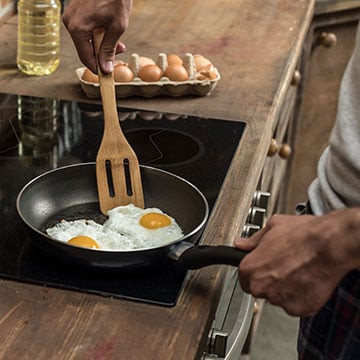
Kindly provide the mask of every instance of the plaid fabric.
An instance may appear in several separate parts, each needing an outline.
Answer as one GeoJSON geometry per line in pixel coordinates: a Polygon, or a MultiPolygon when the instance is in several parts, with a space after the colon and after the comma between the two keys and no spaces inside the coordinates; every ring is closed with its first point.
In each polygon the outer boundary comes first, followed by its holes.
{"type": "Polygon", "coordinates": [[[360,271],[356,270],[349,273],[341,282],[326,305],[315,316],[301,319],[298,343],[299,360],[360,360],[360,271]]]}

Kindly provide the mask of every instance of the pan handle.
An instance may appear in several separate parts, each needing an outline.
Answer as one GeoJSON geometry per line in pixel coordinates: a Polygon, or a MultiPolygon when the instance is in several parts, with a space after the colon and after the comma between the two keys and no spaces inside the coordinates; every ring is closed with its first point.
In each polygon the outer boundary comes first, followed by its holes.
{"type": "MultiPolygon", "coordinates": [[[[206,266],[213,265],[221,264],[226,265],[238,266],[241,261],[248,253],[248,252],[240,250],[230,246],[204,246],[206,245],[195,246],[192,244],[182,243],[182,249],[177,249],[178,251],[176,258],[177,261],[186,268],[192,270],[201,268],[206,266]]],[[[171,257],[175,260],[175,255],[171,257]]]]}

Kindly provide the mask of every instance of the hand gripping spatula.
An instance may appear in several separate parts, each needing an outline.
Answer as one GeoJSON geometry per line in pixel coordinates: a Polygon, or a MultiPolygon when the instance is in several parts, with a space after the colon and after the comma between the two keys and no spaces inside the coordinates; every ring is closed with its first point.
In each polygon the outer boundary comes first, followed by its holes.
{"type": "MultiPolygon", "coordinates": [[[[144,207],[143,193],[139,163],[135,153],[127,141],[121,129],[118,116],[113,73],[107,74],[103,73],[98,64],[98,71],[101,97],[103,106],[104,122],[104,130],[102,140],[97,154],[96,163],[96,174],[99,200],[101,212],[106,215],[108,210],[121,205],[127,205],[130,203],[142,208],[144,207]]],[[[98,54],[101,42],[104,35],[104,30],[97,29],[93,33],[93,37],[96,54],[98,54]]]]}

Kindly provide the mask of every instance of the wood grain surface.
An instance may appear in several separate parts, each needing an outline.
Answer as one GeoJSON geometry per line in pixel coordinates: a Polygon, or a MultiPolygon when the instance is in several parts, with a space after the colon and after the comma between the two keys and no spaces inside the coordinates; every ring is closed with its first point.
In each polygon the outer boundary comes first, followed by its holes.
{"type": "MultiPolygon", "coordinates": [[[[160,52],[199,53],[209,58],[219,70],[222,78],[210,96],[177,98],[161,97],[151,99],[133,98],[121,99],[119,105],[143,109],[215,117],[245,121],[247,126],[202,238],[203,244],[231,244],[241,231],[262,169],[275,125],[287,90],[302,50],[303,43],[312,19],[314,0],[285,1],[237,0],[220,1],[216,0],[152,1],[138,0],[135,4],[130,26],[123,38],[129,53],[136,53],[153,58],[160,52]]],[[[201,356],[214,315],[227,271],[226,267],[213,266],[189,274],[178,304],[172,309],[104,298],[97,296],[19,283],[0,279],[0,359],[193,359],[201,356]]],[[[0,91],[25,95],[48,96],[62,99],[89,101],[81,91],[74,70],[81,65],[69,36],[63,28],[61,35],[61,61],[59,69],[50,76],[36,78],[23,75],[16,69],[16,17],[2,25],[0,36],[0,91]]]]}

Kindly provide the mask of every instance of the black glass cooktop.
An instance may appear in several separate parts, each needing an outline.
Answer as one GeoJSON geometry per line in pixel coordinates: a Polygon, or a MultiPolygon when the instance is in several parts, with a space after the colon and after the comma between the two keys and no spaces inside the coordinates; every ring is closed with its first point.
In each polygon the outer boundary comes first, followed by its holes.
{"type": "MultiPolygon", "coordinates": [[[[101,106],[97,105],[4,94],[0,94],[0,229],[1,233],[0,248],[0,276],[20,281],[98,294],[105,296],[145,302],[167,306],[175,305],[182,288],[187,271],[176,263],[168,263],[156,269],[147,269],[129,273],[83,268],[59,260],[35,246],[23,228],[16,211],[15,203],[18,192],[29,180],[50,169],[65,165],[94,161],[102,135],[103,123],[101,106]]],[[[135,150],[141,164],[154,166],[178,175],[191,182],[203,192],[208,201],[211,211],[245,126],[242,122],[195,117],[182,114],[169,114],[128,109],[118,109],[121,125],[129,142],[135,150]]]]}

